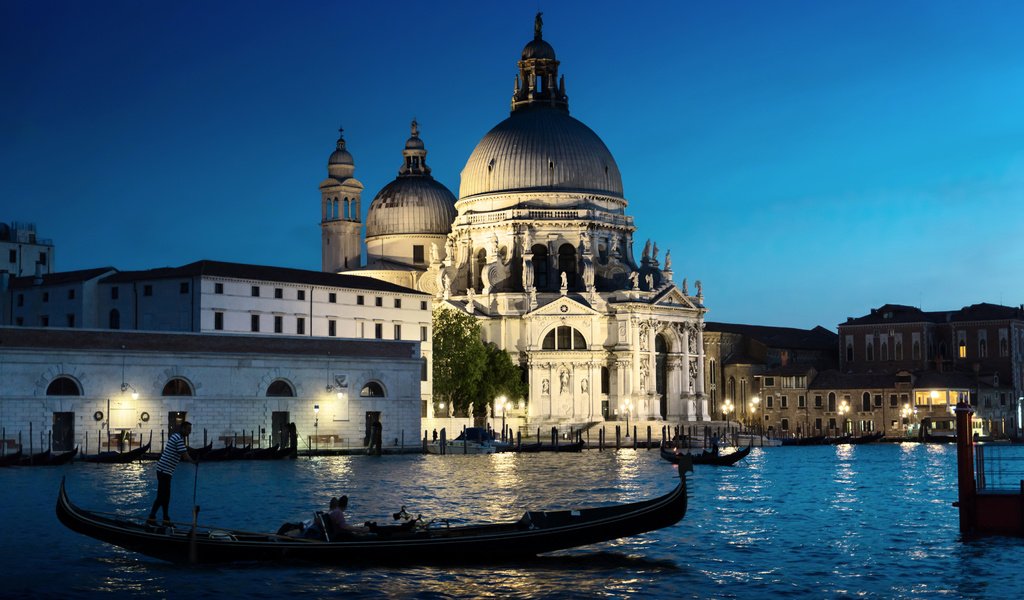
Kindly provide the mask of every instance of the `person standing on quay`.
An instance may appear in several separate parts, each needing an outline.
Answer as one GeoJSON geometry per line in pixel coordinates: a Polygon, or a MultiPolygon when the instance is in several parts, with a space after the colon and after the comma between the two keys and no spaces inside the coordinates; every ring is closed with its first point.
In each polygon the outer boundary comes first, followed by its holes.
{"type": "Polygon", "coordinates": [[[196,463],[188,453],[183,439],[191,434],[191,422],[185,421],[179,431],[172,434],[164,447],[156,467],[158,485],[157,494],[146,524],[156,524],[156,515],[158,508],[162,508],[163,516],[163,526],[171,525],[168,513],[171,489],[172,476],[181,458],[185,458],[188,462],[196,463]]]}

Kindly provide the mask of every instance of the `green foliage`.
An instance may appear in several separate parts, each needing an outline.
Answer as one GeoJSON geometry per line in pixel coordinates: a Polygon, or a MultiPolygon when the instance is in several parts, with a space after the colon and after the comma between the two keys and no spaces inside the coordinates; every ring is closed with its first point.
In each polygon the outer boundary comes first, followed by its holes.
{"type": "Polygon", "coordinates": [[[457,411],[465,411],[472,403],[476,416],[484,416],[496,397],[504,396],[513,401],[525,396],[526,390],[519,367],[515,365],[507,352],[490,343],[485,344],[481,341],[480,326],[476,318],[471,315],[439,306],[433,311],[433,393],[435,402],[444,402],[457,411]]]}

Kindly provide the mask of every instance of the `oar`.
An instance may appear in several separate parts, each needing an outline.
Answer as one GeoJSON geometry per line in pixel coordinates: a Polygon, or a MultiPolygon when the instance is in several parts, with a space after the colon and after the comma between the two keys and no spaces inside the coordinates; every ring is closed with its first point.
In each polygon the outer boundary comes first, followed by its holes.
{"type": "Polygon", "coordinates": [[[198,476],[198,461],[194,462],[195,472],[193,498],[193,515],[192,528],[190,533],[189,554],[189,563],[197,563],[197,546],[196,539],[197,521],[200,507],[196,502],[196,496],[198,476]]]}

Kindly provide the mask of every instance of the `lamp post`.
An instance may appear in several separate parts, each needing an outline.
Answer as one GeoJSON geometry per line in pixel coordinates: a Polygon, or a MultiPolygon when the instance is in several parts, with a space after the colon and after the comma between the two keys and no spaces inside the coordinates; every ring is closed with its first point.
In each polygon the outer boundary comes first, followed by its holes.
{"type": "Polygon", "coordinates": [[[496,399],[496,407],[501,409],[502,418],[501,439],[504,442],[506,435],[505,436],[506,419],[506,413],[510,403],[505,396],[501,396],[496,399]]]}
{"type": "Polygon", "coordinates": [[[625,413],[626,417],[626,432],[625,437],[628,438],[630,437],[630,427],[629,418],[632,406],[631,400],[626,400],[624,404],[620,404],[620,411],[625,413]]]}
{"type": "MultiPolygon", "coordinates": [[[[755,419],[757,419],[757,413],[759,405],[761,401],[760,396],[754,395],[751,401],[750,412],[750,424],[753,432],[755,424],[760,424],[759,420],[755,423],[755,419]]],[[[760,430],[760,427],[755,428],[760,430]]]]}
{"type": "Polygon", "coordinates": [[[320,408],[318,404],[314,404],[313,411],[314,409],[314,440],[315,448],[318,452],[318,415],[320,408]]]}
{"type": "Polygon", "coordinates": [[[724,420],[729,421],[729,414],[733,412],[734,408],[734,404],[730,399],[726,399],[723,403],[722,407],[722,411],[724,416],[724,420]]]}
{"type": "Polygon", "coordinates": [[[910,428],[909,418],[911,414],[911,409],[909,403],[905,403],[902,408],[900,413],[903,426],[904,437],[909,439],[909,426],[910,428]]]}
{"type": "Polygon", "coordinates": [[[849,403],[845,400],[842,400],[838,408],[838,411],[843,418],[843,434],[846,435],[847,433],[847,420],[846,415],[850,409],[849,403]]]}

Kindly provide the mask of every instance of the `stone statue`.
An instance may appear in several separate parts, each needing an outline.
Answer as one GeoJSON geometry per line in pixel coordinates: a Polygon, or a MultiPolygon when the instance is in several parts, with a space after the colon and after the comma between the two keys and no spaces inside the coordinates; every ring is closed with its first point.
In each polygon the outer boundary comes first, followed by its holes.
{"type": "Polygon", "coordinates": [[[542,382],[542,394],[545,395],[549,395],[550,391],[550,387],[549,380],[547,379],[543,379],[542,382]]]}
{"type": "Polygon", "coordinates": [[[682,292],[684,296],[688,296],[689,294],[688,289],[687,278],[684,278],[681,286],[682,292]]]}
{"type": "Polygon", "coordinates": [[[630,273],[629,278],[632,284],[632,290],[639,290],[639,273],[634,271],[634,272],[630,273]]]}
{"type": "Polygon", "coordinates": [[[496,234],[493,234],[490,240],[489,240],[487,253],[488,255],[488,259],[497,258],[498,252],[498,239],[496,234]]]}
{"type": "Polygon", "coordinates": [[[443,271],[441,275],[441,285],[442,295],[444,299],[448,299],[450,291],[450,279],[449,275],[447,271],[443,271]]]}
{"type": "Polygon", "coordinates": [[[665,270],[667,271],[671,271],[671,251],[667,249],[665,257],[665,270]]]}
{"type": "Polygon", "coordinates": [[[418,127],[418,123],[415,118],[414,118],[411,123],[411,137],[418,137],[419,130],[418,127]]]}
{"type": "Polygon", "coordinates": [[[435,264],[439,262],[439,251],[436,243],[431,241],[430,250],[430,264],[435,264]]]}
{"type": "Polygon", "coordinates": [[[656,242],[654,242],[653,247],[651,259],[656,262],[657,260],[657,256],[659,252],[659,250],[658,246],[656,242]]]}
{"type": "Polygon", "coordinates": [[[535,39],[541,39],[542,35],[542,29],[543,23],[542,16],[542,12],[538,11],[535,18],[535,39]]]}
{"type": "Polygon", "coordinates": [[[455,261],[456,242],[453,236],[449,235],[446,240],[446,259],[453,262],[455,261]]]}
{"type": "Polygon", "coordinates": [[[642,252],[642,260],[646,260],[649,259],[651,248],[651,241],[648,239],[646,242],[642,252]]]}
{"type": "Polygon", "coordinates": [[[522,241],[522,254],[527,254],[532,252],[532,243],[530,233],[528,229],[525,229],[522,234],[521,243],[522,241]]]}
{"type": "Polygon", "coordinates": [[[589,394],[589,384],[588,379],[584,378],[581,382],[581,391],[584,395],[589,394]]]}
{"type": "Polygon", "coordinates": [[[697,292],[697,296],[699,297],[703,296],[702,285],[702,281],[698,280],[694,283],[696,284],[697,292]]]}
{"type": "Polygon", "coordinates": [[[654,282],[653,275],[649,273],[645,277],[645,281],[647,285],[648,290],[653,291],[654,289],[654,282]]]}
{"type": "Polygon", "coordinates": [[[649,370],[646,359],[640,363],[640,388],[641,392],[646,392],[647,386],[648,384],[649,370]]]}
{"type": "Polygon", "coordinates": [[[560,380],[560,393],[566,393],[569,389],[569,381],[570,379],[568,371],[564,370],[559,374],[560,380]]]}
{"type": "Polygon", "coordinates": [[[567,288],[567,275],[565,271],[562,271],[560,275],[561,287],[563,289],[567,288]]]}
{"type": "Polygon", "coordinates": [[[610,243],[610,254],[613,256],[619,256],[620,252],[620,243],[618,235],[612,235],[610,243]]]}
{"type": "Polygon", "coordinates": [[[580,238],[581,242],[581,254],[585,255],[590,253],[589,237],[586,233],[582,233],[580,238]]]}

